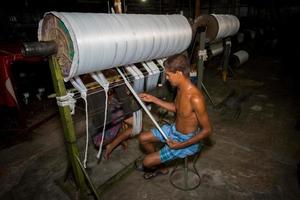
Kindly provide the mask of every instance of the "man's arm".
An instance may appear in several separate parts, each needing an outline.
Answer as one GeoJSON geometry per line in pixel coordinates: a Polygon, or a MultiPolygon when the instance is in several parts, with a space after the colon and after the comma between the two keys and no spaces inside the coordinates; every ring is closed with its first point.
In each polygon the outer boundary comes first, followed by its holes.
{"type": "Polygon", "coordinates": [[[203,98],[198,96],[196,96],[191,98],[191,104],[197,117],[198,122],[201,126],[201,131],[199,132],[194,136],[188,140],[184,142],[180,142],[172,141],[167,142],[170,147],[174,149],[179,149],[184,148],[197,143],[199,142],[210,135],[212,132],[212,127],[210,123],[203,98]]]}
{"type": "Polygon", "coordinates": [[[164,101],[152,95],[146,93],[142,93],[138,96],[140,97],[142,101],[149,102],[153,103],[167,110],[172,112],[176,112],[175,104],[172,102],[170,102],[164,101]]]}

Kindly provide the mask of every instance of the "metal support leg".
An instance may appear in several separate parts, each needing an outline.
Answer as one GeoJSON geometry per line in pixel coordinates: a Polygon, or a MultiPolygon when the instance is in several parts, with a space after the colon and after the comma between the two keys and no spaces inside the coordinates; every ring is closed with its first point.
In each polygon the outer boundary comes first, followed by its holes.
{"type": "Polygon", "coordinates": [[[182,165],[184,166],[179,166],[177,165],[178,161],[176,162],[175,166],[171,172],[169,178],[169,182],[176,188],[185,191],[192,190],[196,188],[200,185],[201,181],[201,179],[196,167],[195,168],[195,164],[199,156],[199,153],[195,155],[193,162],[193,168],[189,167],[188,158],[189,157],[184,157],[186,158],[179,160],[183,163],[182,165]]]}
{"type": "Polygon", "coordinates": [[[184,180],[185,188],[188,188],[188,159],[186,156],[184,159],[184,180]]]}

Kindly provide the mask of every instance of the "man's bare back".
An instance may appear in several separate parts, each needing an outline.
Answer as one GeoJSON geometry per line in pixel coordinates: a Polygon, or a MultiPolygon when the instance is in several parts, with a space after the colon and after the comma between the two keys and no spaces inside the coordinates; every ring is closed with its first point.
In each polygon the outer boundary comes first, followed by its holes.
{"type": "Polygon", "coordinates": [[[203,96],[201,92],[193,85],[191,84],[187,89],[182,91],[178,88],[176,99],[175,97],[176,117],[176,122],[175,120],[176,125],[176,129],[180,132],[184,134],[187,134],[196,131],[198,127],[198,121],[197,116],[191,103],[191,99],[199,99],[199,101],[203,101],[203,96]]]}

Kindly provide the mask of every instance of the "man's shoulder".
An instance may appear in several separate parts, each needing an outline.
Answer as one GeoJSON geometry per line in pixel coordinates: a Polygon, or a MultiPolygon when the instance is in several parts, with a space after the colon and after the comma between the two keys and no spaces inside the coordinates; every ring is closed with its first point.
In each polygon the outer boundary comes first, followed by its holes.
{"type": "Polygon", "coordinates": [[[190,97],[190,101],[193,105],[194,104],[204,103],[204,97],[201,91],[200,92],[197,88],[191,93],[190,97]]]}

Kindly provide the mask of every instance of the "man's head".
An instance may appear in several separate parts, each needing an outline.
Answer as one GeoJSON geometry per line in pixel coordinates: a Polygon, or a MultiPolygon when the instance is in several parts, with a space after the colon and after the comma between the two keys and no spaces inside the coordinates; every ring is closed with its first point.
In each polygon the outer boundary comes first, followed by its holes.
{"type": "Polygon", "coordinates": [[[186,56],[181,54],[176,54],[172,56],[171,56],[166,60],[165,60],[163,64],[165,68],[166,72],[166,75],[167,81],[168,79],[171,84],[171,85],[176,86],[178,85],[178,80],[179,82],[182,77],[187,78],[189,77],[190,69],[189,62],[186,56]]]}

